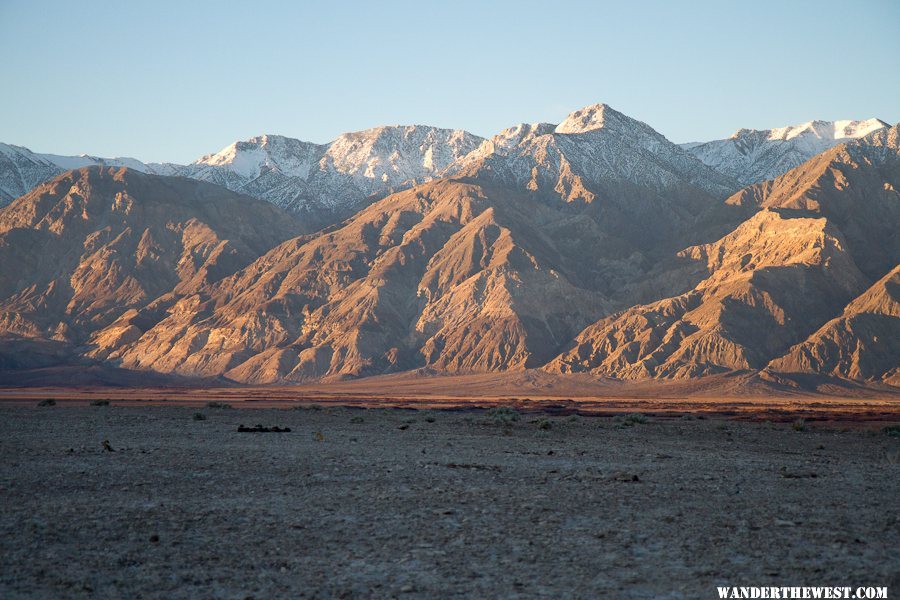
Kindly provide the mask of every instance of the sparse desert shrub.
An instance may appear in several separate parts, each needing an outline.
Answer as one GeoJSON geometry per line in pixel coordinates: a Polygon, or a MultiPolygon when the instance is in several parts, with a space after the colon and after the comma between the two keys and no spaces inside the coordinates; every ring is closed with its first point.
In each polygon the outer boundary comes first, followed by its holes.
{"type": "Polygon", "coordinates": [[[645,424],[649,422],[649,420],[644,414],[640,413],[633,413],[626,416],[626,420],[634,424],[645,424]]]}
{"type": "Polygon", "coordinates": [[[793,430],[798,431],[805,431],[807,427],[806,428],[806,423],[804,419],[798,418],[793,422],[791,426],[793,430]]]}
{"type": "Polygon", "coordinates": [[[431,416],[429,416],[425,418],[426,422],[430,423],[434,423],[436,421],[435,417],[431,416]]]}
{"type": "Polygon", "coordinates": [[[294,407],[294,410],[312,410],[317,411],[322,409],[321,405],[315,404],[306,404],[304,405],[298,405],[294,407]]]}
{"type": "Polygon", "coordinates": [[[627,427],[633,426],[637,424],[644,424],[649,421],[647,417],[641,413],[633,413],[625,415],[620,415],[614,418],[616,423],[622,426],[627,427]]]}
{"type": "Polygon", "coordinates": [[[498,426],[509,427],[520,419],[520,413],[516,410],[510,407],[496,407],[486,411],[486,417],[487,423],[498,426]]]}
{"type": "Polygon", "coordinates": [[[199,412],[195,412],[193,415],[193,420],[198,421],[202,421],[207,419],[207,418],[204,414],[199,412]]]}
{"type": "Polygon", "coordinates": [[[350,422],[354,424],[360,424],[364,422],[364,421],[363,417],[359,416],[355,416],[353,417],[352,417],[350,422]]]}
{"type": "Polygon", "coordinates": [[[894,437],[900,437],[900,424],[896,424],[894,425],[886,426],[882,428],[882,433],[889,436],[894,437]]]}
{"type": "Polygon", "coordinates": [[[55,399],[49,398],[47,399],[42,400],[36,405],[39,407],[45,407],[53,406],[57,405],[55,399]]]}
{"type": "Polygon", "coordinates": [[[99,407],[108,406],[110,405],[110,401],[105,399],[97,399],[99,400],[95,400],[91,401],[90,405],[92,406],[99,407]]]}
{"type": "Polygon", "coordinates": [[[218,401],[211,401],[206,403],[206,407],[210,409],[231,409],[232,407],[230,404],[218,401]]]}
{"type": "Polygon", "coordinates": [[[538,428],[543,431],[548,431],[553,428],[553,422],[548,419],[540,419],[536,421],[536,423],[538,428]]]}

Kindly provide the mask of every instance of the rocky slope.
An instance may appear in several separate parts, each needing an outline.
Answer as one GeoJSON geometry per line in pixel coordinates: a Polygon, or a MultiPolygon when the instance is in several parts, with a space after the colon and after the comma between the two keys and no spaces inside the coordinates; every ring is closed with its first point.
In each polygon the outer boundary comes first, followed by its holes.
{"type": "Polygon", "coordinates": [[[67,172],[31,191],[0,211],[0,334],[51,339],[77,344],[85,343],[95,332],[124,316],[132,319],[132,326],[114,333],[125,338],[136,335],[155,311],[164,310],[174,299],[229,276],[277,244],[302,232],[299,224],[271,204],[229,192],[220,187],[181,178],[165,178],[122,168],[90,167],[67,172]]]}
{"type": "Polygon", "coordinates": [[[770,373],[790,376],[798,374],[811,375],[825,374],[849,379],[869,381],[884,381],[893,385],[900,385],[900,290],[900,266],[897,266],[874,285],[847,305],[840,316],[829,321],[804,341],[790,349],[785,355],[772,361],[765,370],[770,373]]]}
{"type": "Polygon", "coordinates": [[[626,379],[695,377],[736,370],[757,370],[809,334],[865,286],[865,280],[846,251],[846,244],[837,229],[821,218],[793,218],[768,210],[760,212],[716,243],[690,248],[679,254],[690,265],[681,268],[685,282],[701,273],[702,279],[687,292],[648,304],[635,306],[594,323],[578,335],[570,347],[546,367],[552,372],[585,372],[626,379]]]}
{"type": "Polygon", "coordinates": [[[601,289],[604,269],[628,268],[628,257],[609,258],[588,266],[580,259],[596,241],[593,221],[499,189],[445,179],[391,196],[365,209],[341,228],[312,238],[287,241],[232,277],[172,307],[165,318],[137,340],[103,346],[103,352],[126,366],[192,375],[224,374],[239,381],[258,382],[366,375],[422,367],[452,372],[526,368],[546,362],[568,338],[607,309],[601,289]]]}
{"type": "Polygon", "coordinates": [[[684,148],[703,162],[718,171],[735,179],[742,185],[748,185],[775,178],[800,165],[814,156],[842,143],[863,137],[889,125],[881,120],[872,118],[867,120],[813,121],[800,125],[764,130],[740,129],[729,138],[702,143],[682,144],[684,148]]]}

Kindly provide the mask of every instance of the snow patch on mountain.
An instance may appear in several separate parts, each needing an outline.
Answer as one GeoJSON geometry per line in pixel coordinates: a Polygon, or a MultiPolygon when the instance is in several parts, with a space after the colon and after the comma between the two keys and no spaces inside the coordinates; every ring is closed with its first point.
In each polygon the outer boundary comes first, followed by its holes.
{"type": "Polygon", "coordinates": [[[702,143],[683,144],[682,147],[707,165],[737,180],[744,186],[777,177],[798,166],[812,157],[841,143],[860,138],[889,125],[883,121],[874,118],[865,120],[813,121],[799,125],[764,130],[740,129],[729,138],[702,143]]]}

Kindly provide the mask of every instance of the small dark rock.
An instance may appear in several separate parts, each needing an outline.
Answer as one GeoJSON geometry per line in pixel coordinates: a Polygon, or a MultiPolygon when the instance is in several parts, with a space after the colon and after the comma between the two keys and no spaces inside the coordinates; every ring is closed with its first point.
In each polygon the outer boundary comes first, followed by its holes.
{"type": "Polygon", "coordinates": [[[291,429],[287,427],[283,428],[277,426],[269,427],[265,427],[259,424],[252,427],[247,427],[242,424],[237,429],[238,432],[261,433],[267,433],[271,432],[276,433],[284,433],[291,432],[291,429]]]}

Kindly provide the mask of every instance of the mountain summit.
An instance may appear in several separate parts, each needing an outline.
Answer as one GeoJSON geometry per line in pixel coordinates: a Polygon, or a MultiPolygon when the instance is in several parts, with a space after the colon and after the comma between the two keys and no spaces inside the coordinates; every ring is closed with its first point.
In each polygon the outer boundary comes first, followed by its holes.
{"type": "Polygon", "coordinates": [[[571,113],[552,130],[556,134],[578,135],[601,131],[603,135],[629,139],[631,143],[650,151],[656,152],[664,149],[668,150],[675,145],[649,125],[643,122],[628,116],[612,108],[606,104],[600,103],[585,107],[571,113]]]}
{"type": "Polygon", "coordinates": [[[636,186],[658,192],[690,188],[716,196],[726,195],[740,188],[736,181],[712,169],[644,123],[628,117],[604,104],[596,104],[573,112],[559,124],[521,124],[501,132],[464,159],[460,172],[466,175],[495,178],[531,190],[557,193],[568,200],[593,200],[604,186],[636,186]]]}
{"type": "Polygon", "coordinates": [[[649,132],[653,131],[650,127],[643,123],[630,118],[616,111],[604,103],[599,103],[585,107],[570,114],[554,129],[554,133],[565,134],[579,134],[603,128],[612,129],[621,128],[638,129],[644,128],[649,132]]]}

